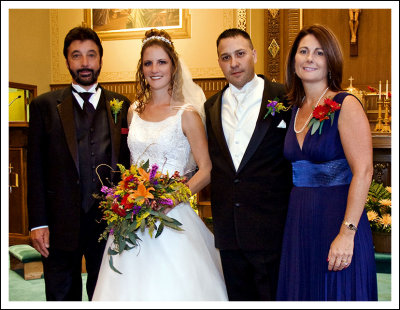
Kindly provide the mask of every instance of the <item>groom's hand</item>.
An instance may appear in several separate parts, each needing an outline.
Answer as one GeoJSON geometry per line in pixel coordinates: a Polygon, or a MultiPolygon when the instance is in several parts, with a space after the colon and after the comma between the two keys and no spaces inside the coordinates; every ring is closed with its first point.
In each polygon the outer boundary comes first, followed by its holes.
{"type": "Polygon", "coordinates": [[[41,228],[33,230],[30,233],[31,240],[34,247],[41,255],[47,258],[49,254],[48,247],[49,249],[49,228],[47,227],[45,228],[41,228]]]}

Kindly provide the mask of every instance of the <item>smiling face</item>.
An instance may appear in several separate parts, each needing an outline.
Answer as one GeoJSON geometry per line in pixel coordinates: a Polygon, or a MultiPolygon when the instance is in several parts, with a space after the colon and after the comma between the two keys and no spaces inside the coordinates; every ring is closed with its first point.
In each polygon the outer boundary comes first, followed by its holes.
{"type": "Polygon", "coordinates": [[[152,91],[162,89],[168,90],[171,81],[172,75],[172,62],[169,56],[164,50],[161,46],[155,45],[147,47],[143,54],[143,64],[142,68],[144,77],[151,87],[152,91]]]}
{"type": "Polygon", "coordinates": [[[74,82],[80,85],[85,88],[89,89],[92,85],[96,83],[101,70],[102,63],[98,47],[94,41],[90,40],[86,40],[82,41],[78,40],[74,40],[68,48],[68,53],[66,63],[71,75],[74,82]]]}
{"type": "Polygon", "coordinates": [[[220,41],[217,49],[218,51],[218,62],[220,67],[229,83],[240,89],[247,83],[253,79],[255,74],[254,65],[257,60],[256,50],[252,49],[249,41],[242,36],[238,35],[239,36],[225,38],[220,41]]]}
{"type": "Polygon", "coordinates": [[[297,51],[295,57],[295,71],[298,77],[304,82],[312,82],[327,81],[328,68],[327,63],[327,59],[325,54],[319,42],[314,35],[308,34],[301,39],[299,43],[297,51]]]}

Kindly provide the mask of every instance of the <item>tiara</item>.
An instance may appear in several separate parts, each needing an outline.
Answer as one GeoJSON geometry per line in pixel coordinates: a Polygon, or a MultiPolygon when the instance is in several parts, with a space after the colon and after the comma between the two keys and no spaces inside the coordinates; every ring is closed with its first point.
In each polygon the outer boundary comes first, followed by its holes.
{"type": "Polygon", "coordinates": [[[170,41],[164,37],[160,36],[152,36],[147,38],[142,41],[142,47],[147,41],[152,40],[154,39],[163,41],[168,44],[171,45],[172,45],[171,41],[170,41]]]}

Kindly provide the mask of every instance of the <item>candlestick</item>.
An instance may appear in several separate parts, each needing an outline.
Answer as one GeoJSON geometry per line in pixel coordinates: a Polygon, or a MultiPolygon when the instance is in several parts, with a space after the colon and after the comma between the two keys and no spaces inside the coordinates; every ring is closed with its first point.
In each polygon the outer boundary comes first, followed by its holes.
{"type": "Polygon", "coordinates": [[[386,80],[386,97],[385,97],[387,101],[388,99],[388,80],[386,80]]]}
{"type": "Polygon", "coordinates": [[[379,81],[379,100],[381,100],[381,81],[379,81]]]}

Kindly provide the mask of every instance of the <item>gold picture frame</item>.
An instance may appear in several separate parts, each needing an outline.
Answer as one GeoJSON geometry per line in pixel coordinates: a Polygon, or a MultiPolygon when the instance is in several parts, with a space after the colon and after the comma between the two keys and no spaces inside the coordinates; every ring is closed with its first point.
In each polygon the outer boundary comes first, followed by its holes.
{"type": "Polygon", "coordinates": [[[117,40],[138,39],[143,38],[146,31],[152,28],[166,29],[173,39],[191,38],[191,17],[188,9],[84,9],[84,26],[93,28],[102,40],[117,40]]]}

